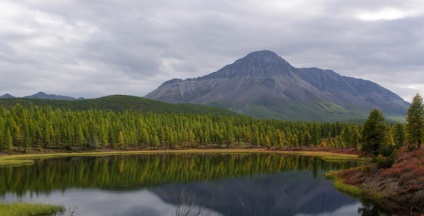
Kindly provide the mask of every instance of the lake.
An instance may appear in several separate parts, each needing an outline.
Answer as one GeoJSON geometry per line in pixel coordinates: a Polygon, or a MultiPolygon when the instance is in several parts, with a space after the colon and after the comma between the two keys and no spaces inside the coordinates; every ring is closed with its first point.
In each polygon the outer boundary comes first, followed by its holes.
{"type": "Polygon", "coordinates": [[[324,175],[326,171],[345,169],[357,166],[356,161],[336,162],[328,162],[316,157],[294,156],[266,153],[268,154],[154,154],[123,156],[81,157],[73,157],[42,159],[36,160],[34,165],[17,167],[0,167],[0,197],[3,202],[19,201],[58,204],[64,205],[67,210],[63,215],[114,215],[145,215],[149,216],[166,215],[334,215],[368,215],[376,210],[374,206],[358,199],[337,191],[330,180],[325,179],[324,175]]]}

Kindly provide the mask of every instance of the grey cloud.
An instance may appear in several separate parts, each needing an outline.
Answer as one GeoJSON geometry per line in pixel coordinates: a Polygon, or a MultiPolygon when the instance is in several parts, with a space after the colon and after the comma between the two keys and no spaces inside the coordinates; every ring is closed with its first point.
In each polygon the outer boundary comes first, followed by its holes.
{"type": "Polygon", "coordinates": [[[97,0],[51,1],[42,2],[30,0],[13,1],[9,0],[5,2],[21,10],[19,16],[4,18],[12,27],[3,31],[0,26],[0,65],[7,65],[0,72],[1,77],[8,76],[14,82],[25,72],[36,77],[32,79],[24,78],[20,85],[0,85],[0,94],[6,91],[11,93],[20,92],[33,93],[40,90],[74,96],[95,97],[116,93],[131,94],[142,96],[151,91],[165,81],[174,78],[198,77],[215,71],[252,51],[271,49],[297,67],[317,67],[334,70],[343,75],[368,79],[381,84],[409,100],[419,89],[424,80],[421,74],[424,68],[423,56],[424,14],[420,1],[391,0],[387,1],[349,1],[323,0],[311,2],[295,1],[225,1],[221,0],[210,2],[192,0],[176,1],[97,0]],[[359,14],[376,12],[389,8],[405,12],[406,16],[400,19],[376,21],[366,21],[358,19],[359,14]]]}

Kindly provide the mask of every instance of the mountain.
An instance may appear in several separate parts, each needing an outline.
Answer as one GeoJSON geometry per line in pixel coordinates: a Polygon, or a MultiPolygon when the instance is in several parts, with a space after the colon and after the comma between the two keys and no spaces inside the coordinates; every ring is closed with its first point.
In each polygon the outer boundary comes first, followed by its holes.
{"type": "Polygon", "coordinates": [[[0,97],[0,99],[5,99],[12,98],[16,98],[14,96],[7,93],[6,94],[0,97]]]}
{"type": "MultiPolygon", "coordinates": [[[[42,99],[59,100],[77,100],[77,99],[72,97],[59,95],[49,94],[47,94],[43,92],[38,92],[36,94],[24,97],[25,98],[42,99]]],[[[78,100],[82,99],[84,98],[80,98],[78,100]]]]}
{"type": "Polygon", "coordinates": [[[140,97],[120,95],[112,95],[95,99],[73,100],[50,100],[34,98],[13,98],[0,100],[0,106],[9,107],[15,106],[16,104],[20,104],[25,107],[28,107],[32,105],[37,106],[50,106],[54,109],[59,108],[75,110],[85,110],[96,109],[119,112],[126,111],[139,111],[155,113],[164,113],[187,114],[216,114],[228,116],[236,115],[236,113],[223,109],[201,105],[189,104],[172,104],[140,97]]]}
{"type": "Polygon", "coordinates": [[[307,120],[328,121],[365,119],[372,108],[381,109],[390,119],[403,120],[409,104],[394,93],[371,81],[342,76],[331,70],[324,70],[317,68],[295,68],[276,54],[270,51],[256,51],[213,73],[202,77],[183,80],[175,79],[166,82],[144,97],[174,103],[184,103],[203,104],[226,108],[236,112],[262,118],[278,118],[288,120],[307,120]]]}

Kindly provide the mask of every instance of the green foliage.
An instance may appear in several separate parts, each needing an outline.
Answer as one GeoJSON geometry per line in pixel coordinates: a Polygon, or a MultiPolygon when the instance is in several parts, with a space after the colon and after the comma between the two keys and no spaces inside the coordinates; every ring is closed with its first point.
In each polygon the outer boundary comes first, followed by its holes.
{"type": "Polygon", "coordinates": [[[398,123],[393,126],[394,140],[394,142],[397,148],[399,148],[403,146],[405,142],[406,138],[406,134],[404,125],[400,123],[398,123]]]}
{"type": "Polygon", "coordinates": [[[395,151],[395,146],[391,145],[382,145],[378,150],[379,155],[381,155],[385,157],[388,157],[393,155],[395,151]]]}
{"type": "Polygon", "coordinates": [[[395,160],[395,153],[396,147],[393,142],[394,133],[392,129],[384,125],[384,118],[381,112],[375,109],[370,114],[368,119],[364,125],[362,134],[363,138],[362,150],[369,155],[373,157],[371,161],[377,164],[377,168],[382,169],[390,168],[395,160]]]}
{"type": "Polygon", "coordinates": [[[21,203],[0,203],[0,215],[15,216],[19,216],[26,215],[30,216],[41,215],[51,215],[64,212],[65,208],[63,206],[53,205],[43,204],[21,203]]]}
{"type": "Polygon", "coordinates": [[[376,159],[377,168],[382,169],[386,169],[392,167],[393,164],[395,160],[396,159],[392,156],[390,156],[386,157],[382,155],[378,155],[378,157],[376,159]]]}
{"type": "Polygon", "coordinates": [[[358,148],[360,144],[361,135],[360,137],[359,127],[357,125],[353,125],[351,128],[350,135],[351,133],[351,141],[350,143],[352,148],[357,149],[358,149],[358,148]]]}
{"type": "MultiPolygon", "coordinates": [[[[288,122],[277,120],[256,119],[239,115],[197,114],[154,113],[150,112],[134,111],[115,112],[103,110],[74,110],[62,108],[53,109],[49,106],[40,107],[32,105],[28,107],[19,105],[7,109],[0,106],[0,141],[2,150],[16,149],[20,151],[25,151],[29,148],[36,149],[63,149],[67,150],[78,149],[107,148],[189,148],[205,146],[216,147],[229,147],[233,145],[242,145],[265,146],[274,148],[303,146],[308,147],[316,146],[324,142],[322,134],[329,134],[339,137],[341,132],[345,130],[345,135],[350,137],[352,130],[356,125],[340,123],[288,122]]],[[[328,142],[326,147],[337,147],[328,142]]]]}
{"type": "Polygon", "coordinates": [[[412,101],[411,105],[408,110],[407,117],[406,131],[407,137],[408,149],[410,150],[419,149],[423,141],[424,137],[424,107],[423,100],[422,96],[417,93],[414,97],[412,101]]]}
{"type": "Polygon", "coordinates": [[[378,155],[378,151],[381,146],[384,145],[386,133],[386,127],[384,123],[384,119],[383,115],[379,110],[375,109],[374,109],[370,114],[368,118],[363,127],[362,134],[362,151],[369,155],[375,157],[378,155]]]}
{"type": "MultiPolygon", "coordinates": [[[[268,102],[259,102],[241,105],[231,103],[222,101],[209,103],[208,105],[223,108],[247,115],[253,116],[259,118],[271,118],[282,119],[292,121],[309,121],[332,122],[341,121],[356,124],[363,124],[368,116],[368,111],[360,110],[349,110],[332,103],[322,104],[323,103],[309,104],[306,107],[304,103],[276,99],[268,102]]],[[[404,122],[405,116],[395,114],[387,113],[386,120],[391,123],[404,122]]]]}
{"type": "Polygon", "coordinates": [[[215,114],[227,116],[236,115],[236,114],[227,110],[208,106],[191,104],[172,104],[135,96],[115,95],[95,99],[75,100],[70,101],[68,100],[57,100],[35,99],[24,98],[0,99],[0,105],[9,108],[14,107],[19,104],[19,106],[28,108],[32,106],[44,107],[49,105],[53,109],[59,109],[86,111],[91,109],[117,112],[130,111],[139,111],[163,114],[168,114],[172,113],[179,114],[215,114]]]}
{"type": "Polygon", "coordinates": [[[342,178],[339,177],[340,171],[330,171],[326,173],[325,172],[325,177],[334,181],[334,187],[340,191],[344,192],[356,197],[360,196],[364,193],[363,190],[356,186],[351,185],[347,184],[344,183],[342,178]]]}

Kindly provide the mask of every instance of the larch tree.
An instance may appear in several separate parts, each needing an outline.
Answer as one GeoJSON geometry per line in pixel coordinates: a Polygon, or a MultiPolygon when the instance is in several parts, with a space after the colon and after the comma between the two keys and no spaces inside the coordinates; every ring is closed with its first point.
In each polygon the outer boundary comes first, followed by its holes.
{"type": "Polygon", "coordinates": [[[369,155],[374,156],[374,157],[378,155],[378,151],[380,147],[384,145],[384,143],[386,136],[386,131],[385,127],[383,114],[379,110],[375,109],[373,110],[372,110],[367,120],[364,125],[362,133],[362,151],[369,155]]]}
{"type": "Polygon", "coordinates": [[[351,147],[355,149],[357,149],[359,145],[360,139],[360,134],[358,126],[355,125],[351,127],[351,147]]]}
{"type": "Polygon", "coordinates": [[[417,93],[414,97],[412,101],[411,106],[409,107],[406,120],[407,120],[406,129],[408,148],[410,150],[416,149],[420,148],[422,141],[423,143],[424,133],[424,109],[423,100],[422,96],[417,93]]]}
{"type": "Polygon", "coordinates": [[[405,128],[404,130],[404,125],[400,123],[398,123],[394,125],[393,131],[394,141],[395,145],[399,148],[403,146],[405,142],[406,137],[405,128]]]}

